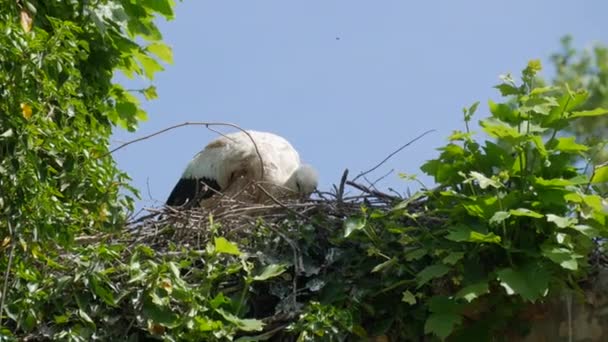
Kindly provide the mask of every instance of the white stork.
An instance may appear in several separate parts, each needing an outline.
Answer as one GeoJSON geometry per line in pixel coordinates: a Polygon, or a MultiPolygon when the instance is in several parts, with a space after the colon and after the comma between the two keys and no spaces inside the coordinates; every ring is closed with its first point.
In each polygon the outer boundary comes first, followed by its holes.
{"type": "MultiPolygon", "coordinates": [[[[300,163],[299,154],[288,141],[281,137],[271,133],[252,131],[240,131],[222,136],[212,141],[190,161],[185,170],[166,201],[167,206],[180,206],[188,203],[193,204],[211,197],[216,193],[235,194],[242,192],[246,186],[256,182],[271,194],[279,197],[296,196],[308,196],[316,189],[318,182],[318,176],[316,172],[311,166],[300,163]],[[262,159],[263,171],[260,163],[262,159]]],[[[266,197],[264,193],[248,194],[251,201],[262,202],[266,197]]]]}

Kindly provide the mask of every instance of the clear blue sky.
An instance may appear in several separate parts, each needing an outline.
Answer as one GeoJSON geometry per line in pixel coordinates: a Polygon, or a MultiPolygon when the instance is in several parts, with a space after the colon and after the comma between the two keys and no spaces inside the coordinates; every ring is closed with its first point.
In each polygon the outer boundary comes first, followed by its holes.
{"type": "MultiPolygon", "coordinates": [[[[541,58],[548,68],[548,55],[558,49],[560,36],[572,34],[577,48],[588,47],[593,42],[608,43],[608,0],[572,1],[540,0],[490,1],[317,0],[217,1],[187,0],[177,4],[175,21],[158,23],[166,41],[174,50],[174,62],[154,79],[160,98],[143,105],[150,117],[134,135],[117,129],[113,137],[113,145],[186,121],[222,121],[235,123],[244,128],[278,133],[288,139],[299,151],[303,160],[315,166],[320,174],[320,187],[325,190],[338,181],[345,167],[354,175],[373,166],[396,148],[428,129],[438,130],[394,157],[369,178],[374,180],[394,168],[394,173],[378,184],[379,189],[392,187],[401,192],[412,186],[398,179],[397,172],[420,173],[419,166],[438,155],[434,148],[442,146],[451,130],[463,129],[461,108],[478,100],[482,102],[476,119],[487,114],[487,99],[497,99],[497,92],[491,87],[499,82],[498,75],[512,71],[516,76],[530,58],[541,58]]],[[[143,197],[137,206],[157,206],[162,204],[192,156],[218,135],[200,126],[182,128],[130,146],[114,154],[119,166],[131,175],[143,197]]],[[[550,76],[552,70],[545,68],[544,74],[550,76]]]]}

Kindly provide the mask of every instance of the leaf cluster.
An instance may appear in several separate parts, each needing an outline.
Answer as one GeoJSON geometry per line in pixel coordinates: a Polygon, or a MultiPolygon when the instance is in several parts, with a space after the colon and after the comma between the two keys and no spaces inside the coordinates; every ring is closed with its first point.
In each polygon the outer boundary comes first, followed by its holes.
{"type": "MultiPolygon", "coordinates": [[[[137,122],[146,118],[138,97],[112,81],[116,71],[151,79],[156,71],[162,70],[161,61],[171,62],[171,51],[163,42],[153,20],[158,13],[171,20],[173,4],[171,0],[134,2],[130,1],[46,1],[24,0],[3,3],[0,9],[0,150],[0,267],[3,281],[0,296],[0,326],[9,327],[13,331],[27,331],[47,318],[43,309],[51,284],[58,285],[54,279],[47,279],[53,270],[67,268],[65,253],[75,247],[74,240],[78,235],[114,231],[124,226],[128,211],[133,209],[132,195],[138,193],[128,185],[129,177],[117,168],[108,151],[110,134],[115,126],[134,130],[137,122]]],[[[156,96],[152,86],[137,91],[149,99],[156,96]]],[[[76,258],[79,263],[91,256],[86,254],[76,258]]],[[[5,327],[1,335],[9,334],[5,327]]],[[[81,317],[91,313],[83,311],[81,317]]]]}

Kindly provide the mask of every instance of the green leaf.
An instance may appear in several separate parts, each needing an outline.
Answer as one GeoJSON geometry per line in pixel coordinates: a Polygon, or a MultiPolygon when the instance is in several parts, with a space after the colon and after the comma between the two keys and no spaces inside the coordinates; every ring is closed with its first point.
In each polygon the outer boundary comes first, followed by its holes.
{"type": "Polygon", "coordinates": [[[95,324],[91,317],[83,310],[79,309],[78,311],[78,315],[81,319],[83,322],[87,323],[92,326],[95,327],[95,324]]]}
{"type": "Polygon", "coordinates": [[[493,88],[497,88],[500,92],[502,96],[519,95],[521,92],[520,88],[510,84],[504,83],[497,85],[493,88]]]}
{"type": "Polygon", "coordinates": [[[496,103],[489,99],[488,104],[490,111],[494,117],[502,121],[509,123],[516,123],[520,121],[519,114],[512,109],[510,105],[502,103],[496,103]]]}
{"type": "Polygon", "coordinates": [[[608,182],[608,163],[607,165],[603,165],[595,168],[594,171],[593,176],[591,180],[591,183],[595,184],[608,182]]]}
{"type": "Polygon", "coordinates": [[[180,278],[181,275],[180,272],[178,265],[174,262],[169,262],[167,263],[171,272],[176,279],[180,278]]]}
{"type": "Polygon", "coordinates": [[[371,271],[371,273],[379,272],[380,271],[393,265],[397,263],[398,259],[396,258],[392,258],[390,259],[385,261],[375,266],[371,271]]]}
{"type": "Polygon", "coordinates": [[[164,16],[167,20],[171,20],[174,16],[173,9],[175,5],[174,0],[141,0],[142,5],[164,16]]]}
{"type": "Polygon", "coordinates": [[[491,186],[495,188],[499,188],[503,185],[498,181],[494,179],[489,178],[484,175],[480,173],[475,171],[470,171],[470,176],[474,179],[478,181],[480,188],[485,189],[489,186],[491,186]]]}
{"type": "Polygon", "coordinates": [[[153,303],[154,299],[146,298],[143,305],[143,313],[146,317],[151,319],[156,323],[161,324],[168,327],[172,327],[177,325],[179,320],[179,316],[171,311],[171,308],[167,306],[163,306],[153,303]]]}
{"type": "Polygon", "coordinates": [[[471,302],[477,298],[485,294],[489,293],[489,288],[488,283],[484,281],[485,282],[481,282],[469,285],[463,288],[456,293],[456,298],[461,298],[467,300],[465,301],[471,302]]]}
{"type": "Polygon", "coordinates": [[[541,218],[545,217],[541,214],[535,211],[530,210],[526,208],[517,208],[519,209],[514,209],[509,211],[510,214],[514,216],[525,216],[535,218],[541,218]]]}
{"type": "Polygon", "coordinates": [[[237,326],[239,330],[244,331],[262,331],[265,324],[260,320],[254,319],[241,319],[231,313],[227,312],[219,308],[214,310],[219,313],[226,321],[230,322],[237,326]]]}
{"type": "Polygon", "coordinates": [[[473,133],[471,132],[464,132],[460,131],[456,130],[458,131],[453,131],[451,135],[448,138],[449,141],[469,141],[472,139],[473,133]]]}
{"type": "Polygon", "coordinates": [[[405,254],[405,257],[407,261],[417,260],[427,255],[428,253],[428,251],[426,249],[422,248],[416,248],[416,249],[409,251],[405,254]]]}
{"type": "Polygon", "coordinates": [[[230,300],[224,296],[224,294],[220,292],[220,293],[216,295],[213,299],[209,301],[211,308],[216,309],[220,307],[225,304],[230,304],[230,300]]]}
{"type": "Polygon", "coordinates": [[[560,105],[554,97],[533,97],[526,101],[526,106],[519,107],[521,112],[528,114],[539,114],[545,116],[549,115],[552,109],[560,105]]]}
{"type": "Polygon", "coordinates": [[[127,27],[129,32],[133,37],[138,35],[148,41],[158,41],[162,39],[162,35],[154,23],[152,19],[147,20],[142,18],[133,19],[129,20],[127,27]]]}
{"type": "Polygon", "coordinates": [[[448,273],[450,270],[450,268],[442,264],[436,264],[434,265],[428,266],[420,272],[417,274],[418,289],[429,281],[436,278],[441,277],[448,273]]]}
{"type": "Polygon", "coordinates": [[[573,226],[579,221],[575,218],[567,217],[562,217],[552,214],[547,214],[546,216],[548,222],[552,222],[556,224],[559,228],[567,228],[573,226]]]}
{"type": "Polygon", "coordinates": [[[608,110],[601,108],[596,108],[596,109],[584,111],[580,111],[572,112],[571,113],[568,117],[569,118],[590,117],[595,116],[600,116],[608,114],[608,110]]]}
{"type": "Polygon", "coordinates": [[[561,138],[557,138],[557,144],[553,149],[564,152],[573,153],[587,151],[588,147],[584,145],[578,144],[577,145],[575,137],[559,137],[561,138]]]}
{"type": "Polygon", "coordinates": [[[105,286],[106,285],[97,278],[98,277],[94,275],[89,278],[93,293],[103,300],[107,304],[111,306],[116,306],[116,302],[113,295],[112,291],[105,286]]]}
{"type": "Polygon", "coordinates": [[[496,211],[493,216],[490,218],[489,223],[495,225],[502,223],[505,220],[511,216],[512,215],[508,212],[504,211],[496,211]]]}
{"type": "Polygon", "coordinates": [[[476,198],[471,196],[471,199],[475,199],[473,203],[463,204],[463,206],[469,215],[479,217],[485,220],[489,220],[493,216],[495,211],[499,210],[498,201],[496,196],[488,196],[484,197],[476,198]]]}
{"type": "Polygon", "coordinates": [[[497,272],[498,278],[500,285],[504,287],[508,295],[519,294],[523,299],[533,302],[547,293],[549,281],[549,274],[545,269],[532,264],[528,264],[519,269],[511,268],[505,268],[497,272]]]}
{"type": "Polygon", "coordinates": [[[605,199],[597,195],[592,194],[590,195],[583,195],[582,198],[584,204],[591,208],[595,211],[600,212],[604,211],[604,203],[605,199]]]}
{"type": "Polygon", "coordinates": [[[284,264],[272,264],[267,266],[263,269],[263,271],[258,275],[253,277],[253,280],[258,281],[264,281],[268,279],[273,278],[280,275],[281,274],[285,271],[287,266],[284,264]]]}
{"type": "Polygon", "coordinates": [[[441,339],[445,339],[451,334],[455,327],[461,323],[462,318],[460,315],[451,313],[432,313],[428,318],[425,324],[424,330],[426,334],[434,334],[441,339]]]}
{"type": "Polygon", "coordinates": [[[54,316],[53,321],[57,324],[64,324],[68,322],[69,322],[70,315],[69,314],[66,314],[62,315],[58,315],[54,316]]]}
{"type": "Polygon", "coordinates": [[[530,139],[535,145],[540,155],[543,159],[547,157],[548,155],[545,145],[541,136],[539,135],[534,135],[530,137],[530,139]]]}
{"type": "Polygon", "coordinates": [[[366,224],[366,221],[364,217],[348,217],[344,222],[344,231],[345,229],[344,236],[345,238],[349,237],[354,231],[360,230],[364,228],[366,224]]]}
{"type": "Polygon", "coordinates": [[[539,95],[560,90],[560,88],[555,86],[548,86],[546,87],[541,87],[533,89],[530,93],[530,95],[539,95]]]}
{"type": "Polygon", "coordinates": [[[459,242],[489,243],[501,244],[501,237],[496,235],[492,232],[486,234],[475,231],[468,227],[460,225],[455,227],[451,228],[445,238],[452,241],[459,242]]]}
{"type": "Polygon", "coordinates": [[[241,253],[238,248],[238,246],[224,238],[225,237],[216,237],[214,238],[215,248],[216,252],[221,253],[236,255],[241,255],[241,253]]]}
{"type": "Polygon", "coordinates": [[[195,324],[195,329],[202,332],[220,330],[223,326],[222,322],[220,321],[216,321],[212,320],[207,317],[203,316],[195,316],[194,319],[196,326],[195,324]]]}
{"type": "Polygon", "coordinates": [[[549,115],[543,119],[543,125],[546,127],[563,128],[567,126],[568,124],[565,117],[564,118],[565,114],[573,109],[578,107],[584,103],[587,99],[589,95],[585,90],[581,90],[577,92],[572,94],[570,93],[566,94],[559,98],[558,102],[558,106],[553,107],[549,115]]]}
{"type": "Polygon", "coordinates": [[[14,134],[13,130],[9,128],[9,129],[5,131],[1,134],[0,133],[0,138],[8,138],[13,136],[14,134]]]}
{"type": "Polygon", "coordinates": [[[158,97],[157,91],[155,86],[150,86],[146,88],[142,91],[142,92],[146,99],[149,100],[157,99],[158,97]]]}
{"type": "Polygon", "coordinates": [[[571,227],[569,228],[571,228],[590,238],[594,238],[599,237],[600,234],[599,234],[598,230],[590,226],[580,224],[582,225],[575,225],[571,227]]]}
{"type": "Polygon", "coordinates": [[[485,132],[490,136],[494,138],[502,139],[519,140],[522,136],[516,129],[511,127],[504,123],[498,122],[496,120],[490,121],[492,120],[481,120],[480,124],[485,132]]]}
{"type": "Polygon", "coordinates": [[[466,152],[461,146],[452,143],[438,149],[439,150],[443,151],[442,156],[442,158],[463,158],[466,152]]]}
{"type": "Polygon", "coordinates": [[[154,75],[158,72],[164,70],[161,64],[159,64],[156,60],[145,54],[141,53],[138,53],[134,55],[139,62],[143,70],[145,76],[150,80],[154,79],[154,75]]]}
{"type": "Polygon", "coordinates": [[[161,60],[166,63],[172,64],[173,62],[173,54],[171,48],[165,44],[161,42],[156,42],[147,46],[147,50],[155,55],[161,60]]]}
{"type": "Polygon", "coordinates": [[[570,180],[568,180],[560,178],[548,179],[544,179],[540,177],[532,177],[534,184],[539,186],[546,187],[564,187],[574,185],[575,183],[570,180]]]}
{"type": "Polygon", "coordinates": [[[442,262],[449,265],[454,265],[464,257],[464,253],[462,252],[451,252],[449,255],[442,259],[442,262]]]}
{"type": "Polygon", "coordinates": [[[115,107],[119,114],[122,118],[131,118],[135,117],[138,108],[136,103],[125,101],[119,101],[121,102],[117,102],[115,107]]]}
{"type": "Polygon", "coordinates": [[[406,303],[411,305],[415,305],[417,301],[415,296],[408,290],[406,290],[405,292],[404,290],[402,297],[402,301],[406,303]]]}
{"type": "Polygon", "coordinates": [[[480,102],[478,101],[477,101],[471,105],[468,109],[468,115],[471,116],[475,113],[477,109],[480,102]]]}
{"type": "Polygon", "coordinates": [[[571,250],[567,248],[561,247],[547,246],[543,246],[542,251],[542,255],[559,265],[565,269],[576,271],[578,268],[578,263],[577,259],[582,257],[571,250]]]}
{"type": "Polygon", "coordinates": [[[472,231],[469,240],[470,242],[483,243],[489,243],[500,244],[501,242],[501,237],[496,235],[492,232],[485,234],[480,233],[475,231],[472,231]]]}

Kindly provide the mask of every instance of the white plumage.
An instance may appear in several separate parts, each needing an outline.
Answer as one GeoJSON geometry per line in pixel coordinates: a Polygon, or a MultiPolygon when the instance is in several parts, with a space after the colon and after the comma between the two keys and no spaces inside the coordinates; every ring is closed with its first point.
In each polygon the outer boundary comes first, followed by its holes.
{"type": "MultiPolygon", "coordinates": [[[[288,141],[281,137],[271,133],[252,131],[240,131],[217,138],[210,143],[190,161],[167,201],[167,205],[178,206],[188,203],[192,203],[209,198],[219,192],[229,196],[241,193],[249,185],[256,182],[274,196],[281,197],[298,195],[308,196],[316,189],[318,178],[316,171],[310,166],[301,164],[298,152],[291,145],[288,141]],[[263,172],[260,163],[260,156],[263,163],[263,172]]],[[[260,191],[247,191],[248,199],[255,202],[263,202],[266,196],[260,191]]]]}

